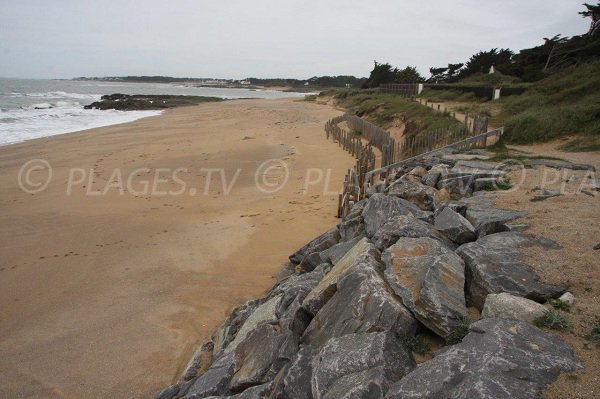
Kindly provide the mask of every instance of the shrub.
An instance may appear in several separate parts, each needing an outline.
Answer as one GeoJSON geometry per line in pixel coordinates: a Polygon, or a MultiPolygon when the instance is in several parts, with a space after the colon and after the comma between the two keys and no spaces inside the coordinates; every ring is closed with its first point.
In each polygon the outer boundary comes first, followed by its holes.
{"type": "Polygon", "coordinates": [[[547,141],[568,135],[583,134],[587,136],[598,137],[600,133],[600,62],[595,62],[575,68],[571,68],[536,83],[522,95],[509,97],[501,99],[502,111],[498,119],[498,124],[504,124],[506,133],[505,137],[508,142],[518,144],[524,144],[547,141]]]}
{"type": "Polygon", "coordinates": [[[542,316],[534,320],[534,324],[539,327],[545,327],[553,329],[562,330],[570,328],[570,323],[565,315],[559,311],[552,309],[550,310],[546,310],[542,316]]]}
{"type": "Polygon", "coordinates": [[[567,312],[571,311],[570,310],[570,304],[567,302],[563,301],[559,299],[554,299],[550,301],[550,303],[555,309],[567,312]]]}
{"type": "Polygon", "coordinates": [[[470,324],[472,323],[472,320],[468,318],[462,318],[459,323],[453,330],[449,336],[447,337],[446,342],[448,345],[452,345],[460,343],[468,333],[470,324]]]}
{"type": "Polygon", "coordinates": [[[415,353],[420,354],[424,354],[427,350],[427,348],[420,336],[405,336],[401,338],[401,342],[410,350],[415,353]]]}

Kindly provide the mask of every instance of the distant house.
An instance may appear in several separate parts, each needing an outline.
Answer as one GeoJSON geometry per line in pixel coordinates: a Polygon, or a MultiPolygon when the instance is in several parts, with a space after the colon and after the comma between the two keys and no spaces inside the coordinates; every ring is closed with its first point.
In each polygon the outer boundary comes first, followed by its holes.
{"type": "Polygon", "coordinates": [[[308,80],[307,82],[304,83],[304,86],[308,86],[309,84],[308,80]]]}
{"type": "Polygon", "coordinates": [[[251,82],[247,80],[244,80],[240,81],[240,84],[243,85],[250,85],[251,83],[251,82]]]}
{"type": "Polygon", "coordinates": [[[494,74],[495,72],[495,68],[493,65],[490,67],[489,74],[494,74]]]}

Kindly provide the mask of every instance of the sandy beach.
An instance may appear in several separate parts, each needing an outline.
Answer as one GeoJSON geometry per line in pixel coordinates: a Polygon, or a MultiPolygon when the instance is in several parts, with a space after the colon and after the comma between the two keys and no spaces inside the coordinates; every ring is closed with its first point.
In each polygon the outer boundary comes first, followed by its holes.
{"type": "Polygon", "coordinates": [[[146,398],[175,381],[195,347],[208,339],[232,308],[266,291],[290,253],[314,236],[336,225],[337,193],[346,170],[354,164],[352,157],[325,138],[323,123],[340,112],[332,107],[298,100],[237,100],[169,110],[160,116],[129,123],[36,140],[0,148],[0,398],[146,398]],[[32,159],[43,159],[52,167],[52,177],[47,170],[22,171],[22,166],[32,159]],[[51,178],[45,190],[28,194],[18,185],[20,171],[22,181],[37,184],[51,178]],[[330,174],[330,181],[306,185],[330,174]]]}

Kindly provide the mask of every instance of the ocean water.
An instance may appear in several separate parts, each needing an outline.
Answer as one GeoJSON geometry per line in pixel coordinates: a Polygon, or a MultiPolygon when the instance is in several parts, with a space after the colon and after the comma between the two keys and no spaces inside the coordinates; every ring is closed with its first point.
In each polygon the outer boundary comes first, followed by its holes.
{"type": "Polygon", "coordinates": [[[21,142],[26,140],[133,121],[145,117],[159,115],[161,111],[84,110],[83,106],[99,100],[102,95],[115,93],[132,94],[159,94],[212,96],[230,99],[237,98],[276,98],[296,96],[304,96],[306,93],[293,93],[268,90],[232,89],[193,87],[176,84],[104,82],[90,81],[53,80],[10,79],[0,78],[0,145],[4,145],[21,142]]]}

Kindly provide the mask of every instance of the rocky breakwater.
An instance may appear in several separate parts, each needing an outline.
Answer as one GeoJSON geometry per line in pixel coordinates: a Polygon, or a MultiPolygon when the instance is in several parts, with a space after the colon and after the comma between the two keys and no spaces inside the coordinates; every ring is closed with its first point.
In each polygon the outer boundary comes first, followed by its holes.
{"type": "Polygon", "coordinates": [[[488,192],[477,191],[489,183],[503,178],[504,171],[440,158],[430,158],[400,170],[390,186],[375,186],[367,199],[357,203],[339,225],[297,250],[278,276],[276,285],[263,297],[236,308],[211,339],[197,350],[178,382],[159,393],[157,398],[287,398],[291,399],[394,398],[534,398],[561,373],[581,368],[571,349],[557,337],[531,324],[532,319],[544,312],[544,301],[561,296],[566,288],[544,283],[519,255],[520,248],[532,246],[551,251],[556,243],[523,233],[509,221],[526,216],[523,212],[493,208],[488,192]],[[427,356],[417,356],[422,336],[436,343],[427,356]]]}
{"type": "Polygon", "coordinates": [[[94,102],[83,107],[86,109],[96,109],[105,110],[112,109],[125,111],[144,110],[158,110],[183,106],[196,105],[205,102],[212,102],[223,101],[223,99],[215,97],[190,96],[178,95],[138,95],[113,94],[102,96],[100,101],[94,102]]]}

